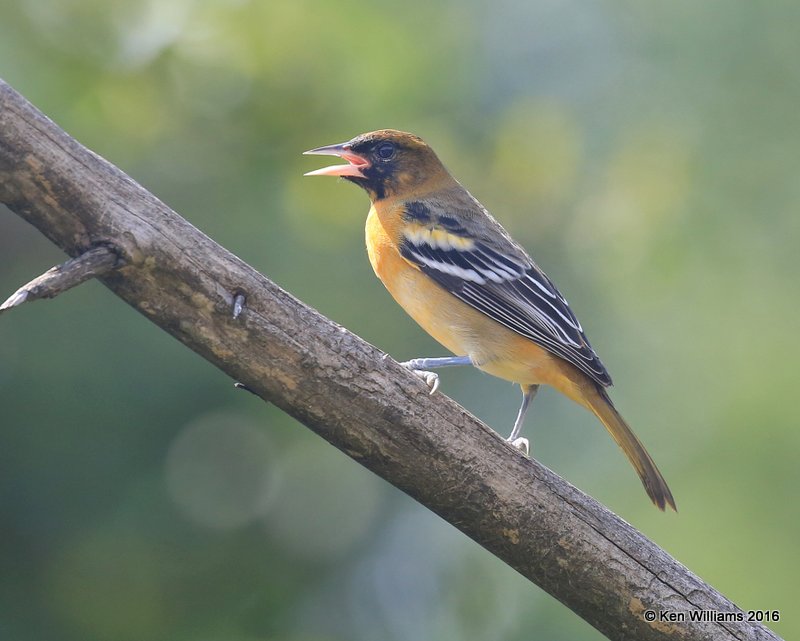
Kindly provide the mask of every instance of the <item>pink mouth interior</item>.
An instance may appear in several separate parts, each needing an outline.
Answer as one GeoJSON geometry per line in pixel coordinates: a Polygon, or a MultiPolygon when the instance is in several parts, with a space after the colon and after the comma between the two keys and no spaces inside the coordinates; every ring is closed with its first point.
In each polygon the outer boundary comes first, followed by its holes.
{"type": "Polygon", "coordinates": [[[334,165],[326,167],[306,173],[305,176],[327,175],[332,176],[350,176],[363,178],[364,174],[361,170],[369,167],[369,161],[356,154],[345,152],[337,154],[350,164],[344,165],[334,165]]]}

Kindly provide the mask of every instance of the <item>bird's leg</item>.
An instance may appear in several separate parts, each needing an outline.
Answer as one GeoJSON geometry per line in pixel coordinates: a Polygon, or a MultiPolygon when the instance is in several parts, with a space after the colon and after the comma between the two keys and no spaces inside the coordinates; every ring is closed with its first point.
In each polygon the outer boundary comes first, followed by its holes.
{"type": "Polygon", "coordinates": [[[407,361],[400,364],[422,379],[430,388],[430,394],[432,394],[438,389],[439,383],[439,376],[435,373],[427,370],[438,368],[470,365],[474,364],[469,356],[457,356],[452,357],[418,358],[407,361]]]}
{"type": "Polygon", "coordinates": [[[523,451],[526,456],[529,455],[529,442],[527,438],[521,437],[519,435],[521,431],[525,416],[529,408],[531,402],[538,392],[539,385],[529,385],[526,390],[523,386],[523,399],[514,426],[510,435],[507,440],[510,443],[515,447],[523,451]]]}

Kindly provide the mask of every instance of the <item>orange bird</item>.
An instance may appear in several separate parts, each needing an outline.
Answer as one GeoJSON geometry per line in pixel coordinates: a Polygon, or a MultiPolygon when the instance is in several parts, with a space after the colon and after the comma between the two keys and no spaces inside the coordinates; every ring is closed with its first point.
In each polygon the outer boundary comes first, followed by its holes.
{"type": "Polygon", "coordinates": [[[541,383],[549,385],[595,414],[627,456],[639,476],[649,497],[662,511],[667,504],[675,510],[674,498],[650,455],[615,408],[605,389],[613,383],[564,297],[529,255],[463,186],[453,178],[430,147],[416,135],[388,129],[362,134],[347,142],[312,149],[305,154],[334,155],[348,162],[305,174],[339,176],[365,189],[372,202],[366,224],[366,247],[374,271],[397,302],[428,333],[456,356],[433,358],[416,358],[403,364],[425,380],[434,392],[438,386],[438,375],[427,370],[466,364],[520,385],[524,396],[508,442],[527,452],[528,440],[520,437],[524,417],[541,383]]]}

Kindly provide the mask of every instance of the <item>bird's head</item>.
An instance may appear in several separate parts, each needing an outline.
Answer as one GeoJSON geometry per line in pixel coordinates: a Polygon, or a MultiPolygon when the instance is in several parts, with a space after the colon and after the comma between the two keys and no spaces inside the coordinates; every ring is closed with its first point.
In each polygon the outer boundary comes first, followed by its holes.
{"type": "Polygon", "coordinates": [[[441,162],[431,148],[420,138],[412,134],[390,129],[385,129],[362,134],[344,143],[316,148],[305,152],[310,155],[331,155],[343,158],[348,164],[331,166],[309,172],[304,175],[319,175],[340,176],[364,188],[373,201],[391,197],[409,190],[419,189],[427,183],[448,175],[441,162]]]}

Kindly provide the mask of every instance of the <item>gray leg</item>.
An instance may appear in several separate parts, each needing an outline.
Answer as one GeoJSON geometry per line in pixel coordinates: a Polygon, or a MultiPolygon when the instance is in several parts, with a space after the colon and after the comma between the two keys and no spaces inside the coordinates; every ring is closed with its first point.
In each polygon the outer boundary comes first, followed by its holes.
{"type": "Polygon", "coordinates": [[[472,365],[472,359],[468,356],[457,356],[453,357],[417,358],[401,363],[404,367],[414,370],[433,369],[447,367],[472,365]]]}
{"type": "Polygon", "coordinates": [[[523,387],[523,399],[514,426],[510,435],[506,440],[516,447],[528,453],[528,440],[523,438],[519,438],[525,416],[530,406],[531,402],[538,392],[539,385],[530,385],[526,391],[523,387]]]}
{"type": "Polygon", "coordinates": [[[419,377],[429,386],[431,395],[438,389],[439,383],[439,378],[438,374],[426,370],[437,368],[457,366],[473,365],[474,364],[469,356],[457,356],[453,357],[419,358],[407,361],[400,364],[410,370],[419,377]]]}

